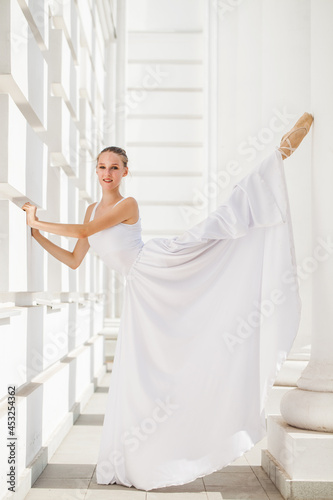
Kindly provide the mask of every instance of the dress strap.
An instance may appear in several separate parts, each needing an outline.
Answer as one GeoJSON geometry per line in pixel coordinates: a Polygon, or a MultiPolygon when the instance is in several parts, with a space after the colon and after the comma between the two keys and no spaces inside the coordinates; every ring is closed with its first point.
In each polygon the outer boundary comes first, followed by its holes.
{"type": "MultiPolygon", "coordinates": [[[[96,203],[92,211],[91,215],[90,220],[93,220],[95,215],[96,209],[100,202],[100,201],[96,203]]],[[[115,204],[112,208],[116,207],[115,206],[126,198],[128,197],[126,196],[124,197],[115,204]]]]}
{"type": "Polygon", "coordinates": [[[128,197],[126,196],[124,197],[116,203],[113,207],[114,209],[115,206],[126,198],[128,197]]]}
{"type": "Polygon", "coordinates": [[[93,220],[95,215],[96,209],[100,202],[97,202],[94,207],[91,214],[90,221],[93,220]]]}

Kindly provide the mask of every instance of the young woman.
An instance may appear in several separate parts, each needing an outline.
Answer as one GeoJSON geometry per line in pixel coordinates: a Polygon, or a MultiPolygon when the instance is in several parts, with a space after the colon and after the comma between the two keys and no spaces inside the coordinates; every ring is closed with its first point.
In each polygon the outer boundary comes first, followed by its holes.
{"type": "Polygon", "coordinates": [[[301,306],[298,290],[292,229],[282,160],[291,155],[309,131],[313,118],[306,112],[289,133],[282,138],[280,146],[235,186],[228,200],[200,222],[175,238],[153,238],[143,244],[138,205],[134,197],[120,197],[119,188],[122,178],[128,174],[127,157],[123,149],[112,147],[104,149],[98,156],[96,171],[102,190],[102,200],[88,207],[83,224],[62,224],[40,221],[36,216],[36,207],[28,203],[23,206],[34,237],[46,250],[59,260],[74,269],[79,266],[91,245],[106,264],[126,276],[126,291],[112,374],[97,466],[97,482],[103,484],[117,483],[145,490],[186,483],[224,467],[248,450],[266,434],[264,408],[267,394],[292,345],[298,329],[301,306]],[[60,248],[40,234],[40,230],[64,236],[77,237],[78,241],[72,253],[60,248]]]}

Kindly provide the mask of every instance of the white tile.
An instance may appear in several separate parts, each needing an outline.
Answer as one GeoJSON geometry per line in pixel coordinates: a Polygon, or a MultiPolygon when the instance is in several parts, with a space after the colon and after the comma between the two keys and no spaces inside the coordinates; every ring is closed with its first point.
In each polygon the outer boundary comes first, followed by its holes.
{"type": "Polygon", "coordinates": [[[202,478],[197,478],[197,479],[188,483],[184,484],[169,486],[152,490],[149,493],[149,497],[152,498],[154,494],[158,495],[159,494],[168,495],[166,494],[179,495],[183,494],[187,495],[192,493],[196,495],[199,499],[201,494],[205,492],[205,485],[202,478]]]}
{"type": "Polygon", "coordinates": [[[184,491],[180,492],[175,491],[173,492],[162,492],[162,491],[158,493],[150,492],[147,493],[147,500],[207,500],[207,496],[206,492],[192,492],[194,491],[188,492],[184,491]]]}
{"type": "Polygon", "coordinates": [[[218,471],[204,477],[203,480],[207,488],[213,486],[217,486],[215,487],[227,485],[234,479],[235,480],[238,478],[239,481],[250,480],[256,478],[252,471],[250,467],[245,471],[243,470],[238,472],[228,471],[222,472],[218,471]],[[234,474],[239,474],[238,476],[234,474]]]}
{"type": "MultiPolygon", "coordinates": [[[[207,499],[210,500],[222,500],[222,493],[220,492],[213,492],[207,491],[207,499]]],[[[224,500],[228,500],[225,498],[224,496],[224,500]]]]}
{"type": "Polygon", "coordinates": [[[109,485],[111,486],[107,489],[90,489],[88,490],[84,500],[133,500],[131,499],[140,500],[146,500],[146,491],[140,491],[130,488],[124,488],[120,489],[119,487],[113,487],[113,485],[109,485]]]}
{"type": "Polygon", "coordinates": [[[233,473],[221,473],[217,472],[203,479],[206,487],[207,492],[221,492],[224,498],[244,498],[244,494],[248,500],[267,500],[267,496],[259,481],[253,472],[233,473]]]}
{"type": "Polygon", "coordinates": [[[51,458],[49,463],[54,464],[74,464],[72,463],[79,464],[90,464],[94,465],[97,463],[98,453],[97,449],[94,453],[88,451],[78,449],[78,450],[74,451],[71,453],[61,453],[57,451],[51,458]]]}
{"type": "Polygon", "coordinates": [[[93,395],[85,407],[82,413],[82,415],[89,414],[93,415],[94,414],[98,414],[104,416],[105,411],[107,402],[107,393],[101,393],[103,392],[99,393],[94,393],[93,395]]]}
{"type": "Polygon", "coordinates": [[[244,455],[244,457],[249,465],[254,466],[260,466],[261,464],[261,450],[267,448],[267,437],[265,437],[255,446],[244,455]]]}
{"type": "Polygon", "coordinates": [[[24,500],[60,500],[64,499],[69,500],[85,500],[86,490],[84,489],[70,489],[62,488],[54,489],[32,488],[24,500]]]}

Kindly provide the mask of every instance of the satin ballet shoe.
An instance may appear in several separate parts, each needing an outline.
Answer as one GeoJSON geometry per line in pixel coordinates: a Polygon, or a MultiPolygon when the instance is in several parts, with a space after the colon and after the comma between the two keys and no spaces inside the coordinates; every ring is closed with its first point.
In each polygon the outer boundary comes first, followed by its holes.
{"type": "Polygon", "coordinates": [[[280,145],[278,149],[281,153],[283,159],[289,157],[297,148],[309,131],[314,118],[311,114],[305,112],[299,119],[296,123],[293,128],[282,137],[280,145]]]}

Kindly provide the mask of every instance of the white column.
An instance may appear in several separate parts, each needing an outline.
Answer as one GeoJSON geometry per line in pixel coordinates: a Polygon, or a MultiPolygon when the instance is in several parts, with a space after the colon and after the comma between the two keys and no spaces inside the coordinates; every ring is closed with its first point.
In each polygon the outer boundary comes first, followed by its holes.
{"type": "Polygon", "coordinates": [[[117,35],[116,62],[117,67],[116,80],[116,134],[115,132],[116,145],[120,147],[124,147],[126,138],[125,131],[125,121],[126,117],[125,112],[126,77],[127,55],[127,47],[126,8],[126,0],[117,1],[117,16],[116,31],[117,35]]]}
{"type": "Polygon", "coordinates": [[[332,305],[333,287],[333,225],[332,221],[333,205],[333,151],[332,147],[333,127],[331,120],[333,112],[333,102],[331,90],[333,85],[333,71],[331,62],[333,54],[333,34],[331,28],[333,16],[333,4],[328,0],[319,0],[311,3],[311,110],[314,115],[312,161],[312,206],[312,255],[307,258],[307,264],[312,266],[312,325],[311,358],[297,383],[297,388],[289,391],[282,397],[280,409],[283,417],[271,415],[268,419],[268,451],[263,452],[262,464],[285,498],[291,499],[302,498],[333,498],[333,385],[333,309],[332,305]]]}
{"type": "MultiPolygon", "coordinates": [[[[117,1],[117,4],[116,37],[117,35],[116,58],[116,116],[115,145],[119,147],[126,148],[126,108],[125,104],[126,92],[126,78],[127,56],[127,4],[126,0],[117,1]]],[[[113,310],[116,314],[116,318],[120,318],[123,301],[123,295],[121,291],[123,288],[124,279],[120,276],[116,275],[113,281],[114,286],[113,293],[114,299],[113,310]]]]}
{"type": "Polygon", "coordinates": [[[333,152],[332,148],[333,124],[330,119],[333,112],[333,101],[331,94],[333,83],[333,73],[331,61],[333,49],[333,35],[330,25],[333,15],[333,4],[327,0],[322,0],[312,5],[311,20],[312,60],[311,71],[312,87],[312,107],[315,113],[312,186],[313,186],[313,260],[313,314],[311,359],[298,382],[298,388],[286,394],[281,403],[281,414],[289,424],[305,429],[333,432],[333,309],[332,305],[333,289],[333,244],[333,226],[332,222],[333,204],[333,171],[332,166],[333,152]]]}
{"type": "Polygon", "coordinates": [[[204,130],[205,170],[207,187],[209,196],[207,198],[207,214],[216,209],[218,197],[218,185],[216,181],[218,172],[218,146],[219,142],[218,133],[218,102],[219,92],[218,88],[219,84],[218,61],[218,35],[219,19],[215,0],[208,0],[205,11],[206,17],[205,22],[204,37],[205,51],[203,63],[204,63],[204,130]]]}
{"type": "MultiPolygon", "coordinates": [[[[113,13],[111,17],[110,14],[106,15],[107,21],[107,28],[108,38],[105,45],[105,65],[106,69],[105,74],[105,102],[106,116],[104,122],[104,147],[115,145],[116,125],[116,99],[117,91],[116,87],[117,71],[117,60],[116,58],[117,48],[116,29],[114,23],[113,13]]],[[[115,318],[116,298],[114,282],[114,278],[115,272],[112,270],[106,270],[105,281],[104,279],[105,303],[105,318],[111,319],[115,318]]]]}

